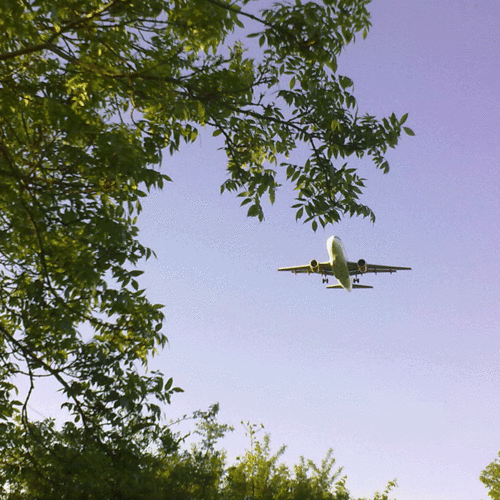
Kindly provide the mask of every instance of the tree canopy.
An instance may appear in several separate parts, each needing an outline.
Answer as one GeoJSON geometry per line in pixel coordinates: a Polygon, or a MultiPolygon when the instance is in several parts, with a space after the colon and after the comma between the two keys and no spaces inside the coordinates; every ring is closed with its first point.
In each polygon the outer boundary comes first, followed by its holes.
{"type": "MultiPolygon", "coordinates": [[[[0,5],[0,304],[0,454],[31,447],[50,442],[56,431],[53,422],[35,423],[29,416],[29,400],[39,378],[49,376],[61,387],[69,417],[64,433],[84,445],[117,456],[117,449],[139,450],[148,440],[167,439],[169,434],[160,426],[161,408],[178,389],[159,372],[146,372],[148,358],[165,345],[162,305],[151,304],[137,279],[143,272],[136,265],[154,254],[138,240],[137,216],[141,210],[141,200],[151,188],[162,188],[171,178],[160,169],[164,156],[197,139],[200,130],[207,129],[220,138],[227,155],[227,179],[220,189],[236,193],[249,216],[263,218],[262,200],[274,201],[279,184],[277,174],[280,170],[296,190],[295,217],[311,223],[313,230],[348,215],[375,216],[359,199],[364,183],[347,161],[350,156],[371,158],[378,169],[389,171],[385,151],[397,145],[404,127],[407,116],[377,119],[358,110],[351,79],[337,73],[337,59],[345,46],[360,36],[365,37],[371,24],[366,0],[329,0],[268,3],[248,0],[4,0],[0,5]],[[293,160],[298,147],[308,149],[309,157],[303,164],[293,160]],[[27,378],[26,391],[19,400],[16,394],[21,376],[27,378]],[[139,433],[144,441],[131,439],[139,433]]],[[[0,475],[17,473],[12,461],[0,475]]]]}
{"type": "MultiPolygon", "coordinates": [[[[139,500],[354,500],[346,486],[347,479],[342,468],[337,466],[331,449],[319,465],[302,457],[292,468],[281,461],[286,447],[272,451],[269,434],[259,435],[264,427],[246,423],[245,427],[250,446],[230,464],[225,450],[220,447],[219,441],[234,428],[217,422],[218,405],[214,405],[207,411],[197,411],[193,416],[195,423],[193,435],[197,440],[188,445],[184,436],[174,430],[171,441],[151,443],[139,453],[125,453],[116,448],[112,456],[95,446],[85,446],[76,433],[52,431],[50,442],[40,443],[32,433],[27,439],[32,440],[30,461],[36,460],[37,468],[27,467],[18,470],[15,483],[9,483],[4,491],[0,490],[0,500],[38,499],[98,499],[125,498],[139,500]]],[[[390,492],[397,484],[391,480],[383,493],[375,493],[372,500],[388,500],[390,492]]],[[[15,453],[22,457],[27,451],[16,448],[15,453]]],[[[134,435],[131,440],[142,441],[140,435],[134,435]]]]}

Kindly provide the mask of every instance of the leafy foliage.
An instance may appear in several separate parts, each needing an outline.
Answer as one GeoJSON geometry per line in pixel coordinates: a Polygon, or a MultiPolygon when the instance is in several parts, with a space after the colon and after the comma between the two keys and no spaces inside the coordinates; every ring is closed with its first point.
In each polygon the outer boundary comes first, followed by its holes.
{"type": "Polygon", "coordinates": [[[371,157],[378,169],[389,170],[384,154],[399,141],[407,116],[378,119],[358,112],[351,79],[336,73],[337,59],[344,47],[370,28],[367,0],[330,0],[256,5],[262,9],[256,14],[250,0],[108,0],[8,0],[0,3],[0,212],[0,411],[1,427],[0,454],[16,454],[23,447],[19,460],[43,456],[40,446],[61,451],[71,444],[103,457],[115,456],[113,450],[127,448],[132,457],[138,453],[137,433],[155,441],[162,434],[160,409],[178,389],[159,372],[147,372],[147,359],[166,344],[161,305],[150,303],[140,284],[139,261],[154,254],[138,241],[137,215],[141,212],[141,200],[150,189],[161,188],[171,179],[158,169],[165,153],[174,154],[183,144],[195,141],[202,126],[221,137],[227,156],[227,180],[220,189],[237,192],[250,215],[263,219],[262,201],[267,195],[273,203],[278,186],[277,173],[280,169],[297,190],[296,218],[311,222],[313,229],[349,215],[375,216],[359,199],[364,182],[345,161],[350,155],[371,157]],[[71,418],[59,434],[51,422],[35,426],[29,418],[29,401],[39,378],[49,376],[58,383],[71,418]],[[310,158],[302,164],[292,161],[299,144],[310,150],[310,158]],[[17,400],[18,381],[27,378],[27,390],[17,400]]]}
{"type": "MultiPolygon", "coordinates": [[[[127,498],[155,500],[248,500],[354,500],[346,487],[346,476],[341,476],[342,468],[336,468],[331,449],[320,464],[301,458],[299,463],[291,468],[280,461],[285,448],[272,453],[269,434],[259,439],[258,432],[262,429],[254,425],[246,424],[251,446],[232,465],[228,465],[226,452],[218,448],[218,441],[233,428],[217,422],[218,405],[214,405],[206,412],[196,412],[193,417],[197,421],[195,432],[202,439],[188,447],[181,445],[185,439],[174,433],[167,433],[170,439],[147,442],[142,435],[135,436],[136,452],[132,454],[121,449],[105,450],[81,440],[83,436],[76,428],[68,426],[61,432],[55,432],[52,421],[41,423],[27,439],[34,440],[37,468],[21,468],[16,471],[9,471],[16,479],[16,483],[6,481],[6,476],[2,477],[4,489],[0,496],[1,500],[34,499],[74,499],[127,498]],[[50,432],[51,440],[38,441],[37,432],[50,432]]],[[[383,494],[375,493],[373,500],[388,500],[388,495],[396,484],[392,480],[383,494]]],[[[14,452],[22,455],[25,450],[14,452]]],[[[11,460],[8,455],[3,461],[11,460]]]]}
{"type": "Polygon", "coordinates": [[[500,452],[498,457],[487,466],[482,472],[480,478],[481,482],[489,489],[488,495],[494,500],[500,500],[500,452]]]}

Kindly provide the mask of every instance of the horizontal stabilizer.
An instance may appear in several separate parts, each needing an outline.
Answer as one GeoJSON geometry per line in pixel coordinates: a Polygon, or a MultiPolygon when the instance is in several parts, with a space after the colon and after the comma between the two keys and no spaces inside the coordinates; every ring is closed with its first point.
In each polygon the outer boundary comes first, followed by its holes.
{"type": "MultiPolygon", "coordinates": [[[[353,283],[352,288],[355,289],[355,288],[362,289],[372,289],[373,287],[373,286],[354,284],[353,283]]],[[[339,284],[335,285],[330,285],[325,288],[332,289],[345,289],[339,284]]]]}

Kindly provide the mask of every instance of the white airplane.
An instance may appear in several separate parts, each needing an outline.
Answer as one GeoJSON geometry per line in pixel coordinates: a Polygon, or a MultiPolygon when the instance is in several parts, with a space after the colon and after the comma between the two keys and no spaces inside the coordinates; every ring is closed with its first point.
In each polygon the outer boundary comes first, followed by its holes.
{"type": "Polygon", "coordinates": [[[400,270],[412,270],[408,267],[401,267],[369,264],[363,259],[353,262],[348,261],[346,255],[341,239],[336,236],[331,236],[327,241],[327,248],[329,256],[329,261],[321,263],[314,259],[307,265],[279,268],[278,271],[290,271],[295,274],[306,273],[308,274],[315,273],[323,275],[323,283],[328,283],[328,276],[334,276],[339,283],[335,285],[330,285],[325,288],[332,289],[344,289],[350,292],[354,288],[373,288],[372,286],[360,285],[358,275],[368,273],[394,273],[400,270]]]}

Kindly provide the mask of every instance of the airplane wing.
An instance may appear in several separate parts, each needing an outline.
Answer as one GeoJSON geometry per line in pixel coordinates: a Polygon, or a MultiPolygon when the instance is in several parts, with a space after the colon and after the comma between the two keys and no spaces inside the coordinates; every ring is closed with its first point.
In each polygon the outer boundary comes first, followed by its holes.
{"type": "MultiPolygon", "coordinates": [[[[353,289],[372,289],[373,287],[374,286],[355,284],[353,284],[351,285],[353,289]]],[[[329,289],[344,289],[344,287],[342,285],[338,284],[336,285],[330,285],[325,288],[329,289]]]]}
{"type": "Polygon", "coordinates": [[[347,263],[350,276],[351,275],[354,275],[370,273],[394,273],[401,270],[411,270],[411,267],[406,267],[392,266],[382,265],[366,264],[362,267],[360,267],[358,262],[349,262],[347,263]]]}
{"type": "Polygon", "coordinates": [[[296,266],[279,268],[278,271],[288,271],[294,274],[301,274],[305,273],[306,274],[317,273],[317,274],[333,276],[332,268],[329,262],[325,262],[321,263],[318,262],[316,266],[313,267],[311,264],[299,266],[296,266]]]}

